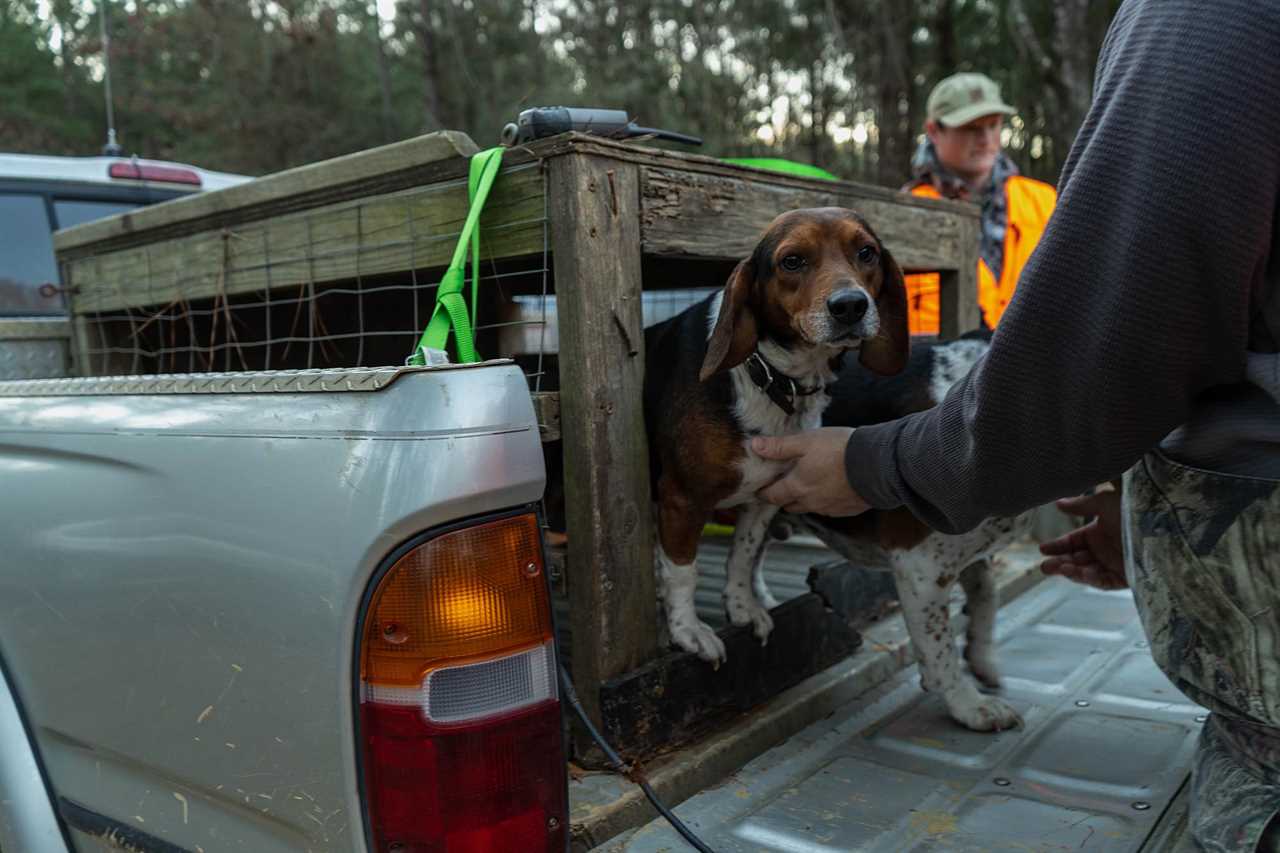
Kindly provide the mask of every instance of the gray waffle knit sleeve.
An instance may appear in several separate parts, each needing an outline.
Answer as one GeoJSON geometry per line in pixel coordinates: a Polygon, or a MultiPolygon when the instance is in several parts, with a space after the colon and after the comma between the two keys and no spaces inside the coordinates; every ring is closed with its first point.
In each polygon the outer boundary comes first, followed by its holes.
{"type": "Polygon", "coordinates": [[[857,430],[846,449],[846,469],[852,486],[876,508],[906,507],[944,533],[968,530],[986,516],[1017,512],[1116,477],[1187,419],[1199,399],[1243,379],[1251,300],[1265,285],[1272,256],[1280,172],[1280,6],[1237,0],[1129,0],[1117,14],[1100,55],[1093,103],[1064,168],[1058,206],[995,335],[988,356],[934,408],[907,418],[857,430]]]}

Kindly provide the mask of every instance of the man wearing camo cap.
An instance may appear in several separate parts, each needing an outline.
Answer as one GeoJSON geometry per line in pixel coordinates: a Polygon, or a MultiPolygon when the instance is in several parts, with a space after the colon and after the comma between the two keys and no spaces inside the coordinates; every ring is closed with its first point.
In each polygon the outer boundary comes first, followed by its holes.
{"type": "MultiPolygon", "coordinates": [[[[984,323],[993,329],[1010,300],[1023,266],[1036,246],[1057,200],[1051,185],[1021,176],[1012,161],[1002,152],[1001,137],[1005,117],[1017,112],[1001,98],[999,86],[985,74],[960,72],[943,79],[933,88],[926,105],[925,137],[912,159],[913,180],[902,188],[916,196],[965,200],[982,206],[978,270],[978,297],[984,323]]],[[[913,334],[937,334],[939,330],[939,275],[929,273],[906,276],[910,329],[913,334]]]]}

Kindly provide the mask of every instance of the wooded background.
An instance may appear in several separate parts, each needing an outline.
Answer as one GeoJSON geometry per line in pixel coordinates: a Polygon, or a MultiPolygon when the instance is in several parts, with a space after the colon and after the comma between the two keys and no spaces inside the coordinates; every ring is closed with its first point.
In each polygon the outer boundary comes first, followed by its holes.
{"type": "MultiPolygon", "coordinates": [[[[953,70],[978,70],[995,77],[1021,114],[1009,122],[1007,149],[1024,173],[1054,183],[1089,102],[1097,53],[1118,0],[510,0],[144,0],[106,0],[116,127],[124,152],[258,175],[443,128],[462,129],[483,147],[496,144],[501,127],[524,108],[541,104],[625,108],[639,123],[703,136],[712,156],[778,156],[814,163],[847,178],[896,187],[906,181],[931,85],[953,70]]],[[[0,151],[92,155],[100,152],[106,129],[98,0],[0,0],[0,151]]]]}

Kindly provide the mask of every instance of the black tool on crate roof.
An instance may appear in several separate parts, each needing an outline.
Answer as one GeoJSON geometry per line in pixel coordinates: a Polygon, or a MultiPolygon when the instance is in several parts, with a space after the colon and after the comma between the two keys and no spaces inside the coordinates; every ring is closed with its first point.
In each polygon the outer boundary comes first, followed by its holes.
{"type": "Polygon", "coordinates": [[[702,145],[701,138],[666,130],[637,126],[624,110],[574,107],[537,107],[521,111],[516,122],[505,125],[501,134],[501,144],[508,146],[517,145],[571,131],[594,134],[614,138],[630,138],[646,136],[693,145],[702,145]]]}

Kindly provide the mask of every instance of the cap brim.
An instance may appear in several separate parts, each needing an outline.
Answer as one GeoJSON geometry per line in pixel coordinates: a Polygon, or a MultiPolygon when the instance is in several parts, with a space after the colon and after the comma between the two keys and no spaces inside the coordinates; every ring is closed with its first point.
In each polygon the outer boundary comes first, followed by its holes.
{"type": "Polygon", "coordinates": [[[1007,115],[1014,115],[1017,111],[1009,105],[998,102],[992,103],[986,103],[972,104],[937,118],[940,123],[947,127],[956,127],[986,116],[998,114],[1007,115]]]}

